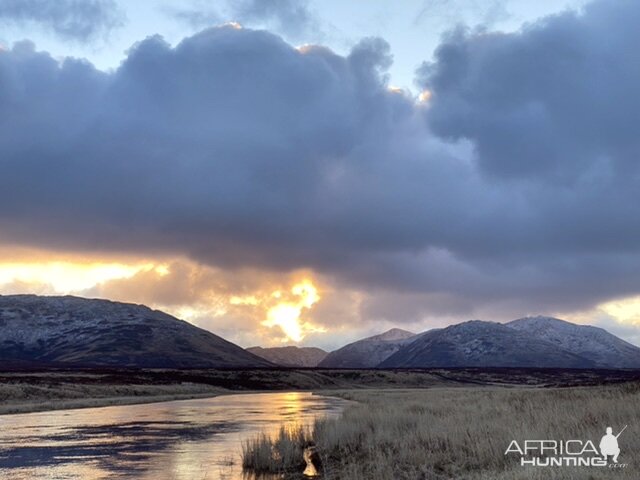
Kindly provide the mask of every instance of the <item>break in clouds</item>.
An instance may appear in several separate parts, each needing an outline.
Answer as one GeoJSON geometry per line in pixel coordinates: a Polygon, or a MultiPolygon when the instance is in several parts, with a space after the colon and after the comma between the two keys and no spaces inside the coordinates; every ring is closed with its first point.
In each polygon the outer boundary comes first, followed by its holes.
{"type": "Polygon", "coordinates": [[[0,53],[0,241],[50,249],[184,255],[200,263],[229,271],[245,267],[274,273],[310,268],[337,286],[371,292],[367,315],[399,313],[396,323],[425,314],[526,313],[581,310],[605,300],[640,293],[640,167],[640,69],[636,49],[639,39],[640,4],[632,1],[601,2],[532,23],[512,34],[458,29],[444,37],[432,62],[420,66],[416,81],[432,94],[426,103],[389,87],[384,73],[393,60],[390,48],[383,39],[365,38],[343,57],[319,45],[297,49],[271,33],[227,26],[207,29],[172,46],[159,37],[150,37],[133,46],[119,69],[104,73],[82,59],[57,59],[24,41],[0,53]]]}

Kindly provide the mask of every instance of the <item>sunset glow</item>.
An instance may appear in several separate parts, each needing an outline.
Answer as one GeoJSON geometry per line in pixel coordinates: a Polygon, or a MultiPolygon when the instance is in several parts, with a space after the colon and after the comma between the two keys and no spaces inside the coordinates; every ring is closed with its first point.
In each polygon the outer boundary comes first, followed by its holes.
{"type": "Polygon", "coordinates": [[[87,2],[34,0],[1,8],[0,68],[12,81],[0,83],[0,95],[12,100],[0,141],[3,165],[0,210],[0,294],[71,295],[145,305],[166,312],[244,346],[282,346],[287,343],[326,348],[392,326],[421,331],[473,318],[507,321],[527,315],[547,315],[615,328],[631,342],[640,337],[640,257],[635,223],[640,196],[634,153],[640,149],[634,105],[640,76],[632,61],[638,2],[604,2],[590,10],[582,0],[561,7],[555,2],[417,2],[389,2],[249,1],[133,2],[94,0],[97,11],[81,8],[87,2]],[[580,45],[580,55],[567,55],[563,45],[580,45]]]}
{"type": "Polygon", "coordinates": [[[615,319],[620,322],[631,324],[640,324],[640,296],[632,297],[608,302],[601,304],[598,308],[615,319]]]}
{"type": "MultiPolygon", "coordinates": [[[[268,310],[267,315],[267,319],[261,324],[267,327],[279,327],[285,335],[284,342],[290,340],[296,342],[302,341],[307,333],[312,332],[321,332],[326,331],[321,327],[317,327],[300,319],[304,309],[309,309],[320,300],[317,289],[310,280],[305,280],[294,285],[291,289],[294,299],[289,301],[282,301],[268,310]]],[[[282,293],[278,291],[273,294],[274,298],[280,298],[282,293]]]]}
{"type": "Polygon", "coordinates": [[[256,480],[265,477],[404,480],[420,478],[593,478],[608,471],[619,480],[634,478],[640,459],[636,423],[640,368],[640,70],[636,63],[640,1],[412,0],[407,2],[292,0],[0,0],[0,374],[2,427],[0,478],[180,480],[256,480]]]}
{"type": "Polygon", "coordinates": [[[232,276],[228,280],[214,269],[200,266],[186,259],[150,259],[66,256],[44,252],[5,251],[6,261],[0,264],[0,294],[33,293],[44,295],[69,295],[105,298],[117,301],[145,304],[212,331],[240,326],[250,331],[264,344],[295,343],[302,341],[311,332],[326,332],[321,321],[311,321],[308,315],[321,299],[318,287],[309,272],[297,272],[283,276],[267,276],[249,287],[241,280],[235,285],[232,276]]]}
{"type": "MultiPolygon", "coordinates": [[[[49,286],[53,292],[66,294],[87,289],[106,281],[131,277],[141,270],[156,268],[153,264],[133,265],[128,265],[120,263],[103,263],[99,262],[77,263],[61,261],[42,263],[12,263],[0,264],[0,286],[15,283],[37,284],[49,286]]],[[[162,267],[158,267],[158,275],[163,273],[162,267]]]]}
{"type": "Polygon", "coordinates": [[[418,96],[418,100],[422,103],[427,102],[431,99],[432,95],[431,91],[427,90],[423,90],[418,96]]]}

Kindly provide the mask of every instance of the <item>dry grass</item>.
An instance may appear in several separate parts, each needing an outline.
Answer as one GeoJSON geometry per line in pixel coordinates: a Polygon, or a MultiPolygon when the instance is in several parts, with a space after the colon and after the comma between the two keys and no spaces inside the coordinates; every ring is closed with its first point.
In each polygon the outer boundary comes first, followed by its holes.
{"type": "Polygon", "coordinates": [[[311,432],[306,428],[299,426],[290,428],[281,427],[275,438],[262,434],[246,442],[243,446],[242,460],[244,469],[258,474],[276,474],[302,472],[306,465],[303,459],[303,450],[311,438],[311,432]]]}
{"type": "Polygon", "coordinates": [[[115,385],[59,383],[52,385],[41,384],[37,385],[21,383],[0,384],[0,414],[8,414],[50,410],[144,403],[214,396],[226,390],[206,385],[185,383],[181,384],[157,385],[115,385]]]}
{"type": "MultiPolygon", "coordinates": [[[[640,426],[635,423],[640,411],[640,384],[625,384],[613,386],[569,388],[562,389],[494,388],[367,391],[336,392],[339,396],[360,402],[346,410],[340,419],[316,421],[312,435],[325,466],[325,479],[375,480],[464,479],[476,480],[543,479],[637,479],[640,465],[640,426]],[[626,424],[630,426],[620,439],[621,453],[619,461],[628,464],[627,468],[614,470],[604,467],[561,467],[543,468],[521,467],[517,458],[503,455],[511,439],[591,439],[596,445],[607,426],[618,429],[626,424]]],[[[251,455],[254,449],[261,449],[264,455],[277,442],[263,437],[256,440],[245,449],[245,455],[251,455]]],[[[260,465],[263,457],[259,456],[247,465],[260,465]]],[[[267,457],[272,464],[278,457],[267,457]]]]}

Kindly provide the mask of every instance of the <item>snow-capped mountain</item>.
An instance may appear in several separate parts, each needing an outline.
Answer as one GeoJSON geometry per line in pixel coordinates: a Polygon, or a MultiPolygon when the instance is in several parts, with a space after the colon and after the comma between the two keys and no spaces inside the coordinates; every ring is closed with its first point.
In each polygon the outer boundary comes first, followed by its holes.
{"type": "Polygon", "coordinates": [[[586,357],[565,350],[553,343],[517,329],[498,323],[473,320],[425,333],[401,348],[395,353],[379,364],[380,368],[460,367],[536,367],[581,368],[596,367],[596,362],[586,357]]]}
{"type": "Polygon", "coordinates": [[[63,297],[50,297],[31,295],[0,296],[0,363],[10,364],[138,367],[248,367],[271,366],[271,363],[214,334],[162,312],[139,305],[67,296],[63,297]]]}
{"type": "Polygon", "coordinates": [[[254,347],[246,350],[207,331],[162,312],[140,305],[74,297],[47,297],[31,295],[0,296],[0,364],[31,366],[114,366],[118,367],[219,368],[266,367],[274,365],[337,368],[495,367],[614,368],[640,368],[640,349],[597,327],[576,324],[549,317],[526,317],[503,324],[476,320],[416,334],[395,328],[381,334],[354,342],[328,354],[321,349],[293,347],[267,348],[254,347]]]}
{"type": "Polygon", "coordinates": [[[275,347],[265,348],[258,346],[247,348],[248,351],[277,365],[289,367],[315,367],[327,356],[327,352],[317,347],[299,347],[295,346],[275,347]]]}
{"type": "Polygon", "coordinates": [[[505,324],[510,327],[554,344],[565,350],[590,359],[596,362],[599,366],[615,368],[640,368],[640,348],[628,343],[603,329],[592,326],[575,324],[552,317],[537,316],[518,319],[505,324]]]}
{"type": "Polygon", "coordinates": [[[372,368],[377,366],[381,362],[397,351],[414,337],[415,333],[403,330],[398,328],[394,328],[381,334],[359,340],[329,353],[324,360],[319,363],[318,367],[333,368],[372,368]]]}

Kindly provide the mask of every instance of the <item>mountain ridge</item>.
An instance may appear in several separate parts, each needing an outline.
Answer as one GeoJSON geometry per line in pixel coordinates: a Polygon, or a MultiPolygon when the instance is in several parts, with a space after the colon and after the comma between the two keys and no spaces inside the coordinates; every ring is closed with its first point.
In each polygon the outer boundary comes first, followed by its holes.
{"type": "Polygon", "coordinates": [[[72,296],[0,295],[0,360],[27,363],[79,366],[112,366],[158,368],[222,368],[269,367],[271,363],[212,333],[168,314],[145,306],[102,299],[89,299],[72,296]]]}
{"type": "Polygon", "coordinates": [[[7,366],[20,365],[38,367],[57,366],[164,368],[267,368],[276,366],[314,368],[393,368],[500,367],[609,368],[640,368],[640,348],[625,341],[599,327],[576,324],[557,318],[545,316],[529,316],[503,323],[473,320],[426,331],[419,334],[396,328],[352,342],[328,353],[319,348],[290,346],[269,348],[251,347],[246,350],[210,332],[158,310],[137,304],[69,296],[28,295],[0,295],[0,362],[7,366]]]}
{"type": "Polygon", "coordinates": [[[549,342],[536,338],[500,323],[477,320],[471,320],[443,328],[427,332],[403,347],[379,364],[378,368],[408,368],[465,367],[537,367],[591,368],[597,365],[590,359],[564,350],[549,342]]]}
{"type": "Polygon", "coordinates": [[[602,328],[590,325],[583,325],[577,324],[553,317],[541,316],[529,316],[507,322],[506,325],[558,345],[565,350],[584,356],[588,356],[604,367],[621,368],[640,368],[640,349],[612,334],[602,328]]]}
{"type": "Polygon", "coordinates": [[[364,338],[351,343],[329,353],[326,358],[319,363],[317,367],[326,368],[374,368],[381,362],[394,353],[405,343],[409,342],[417,334],[397,328],[393,328],[380,334],[364,338]]]}

